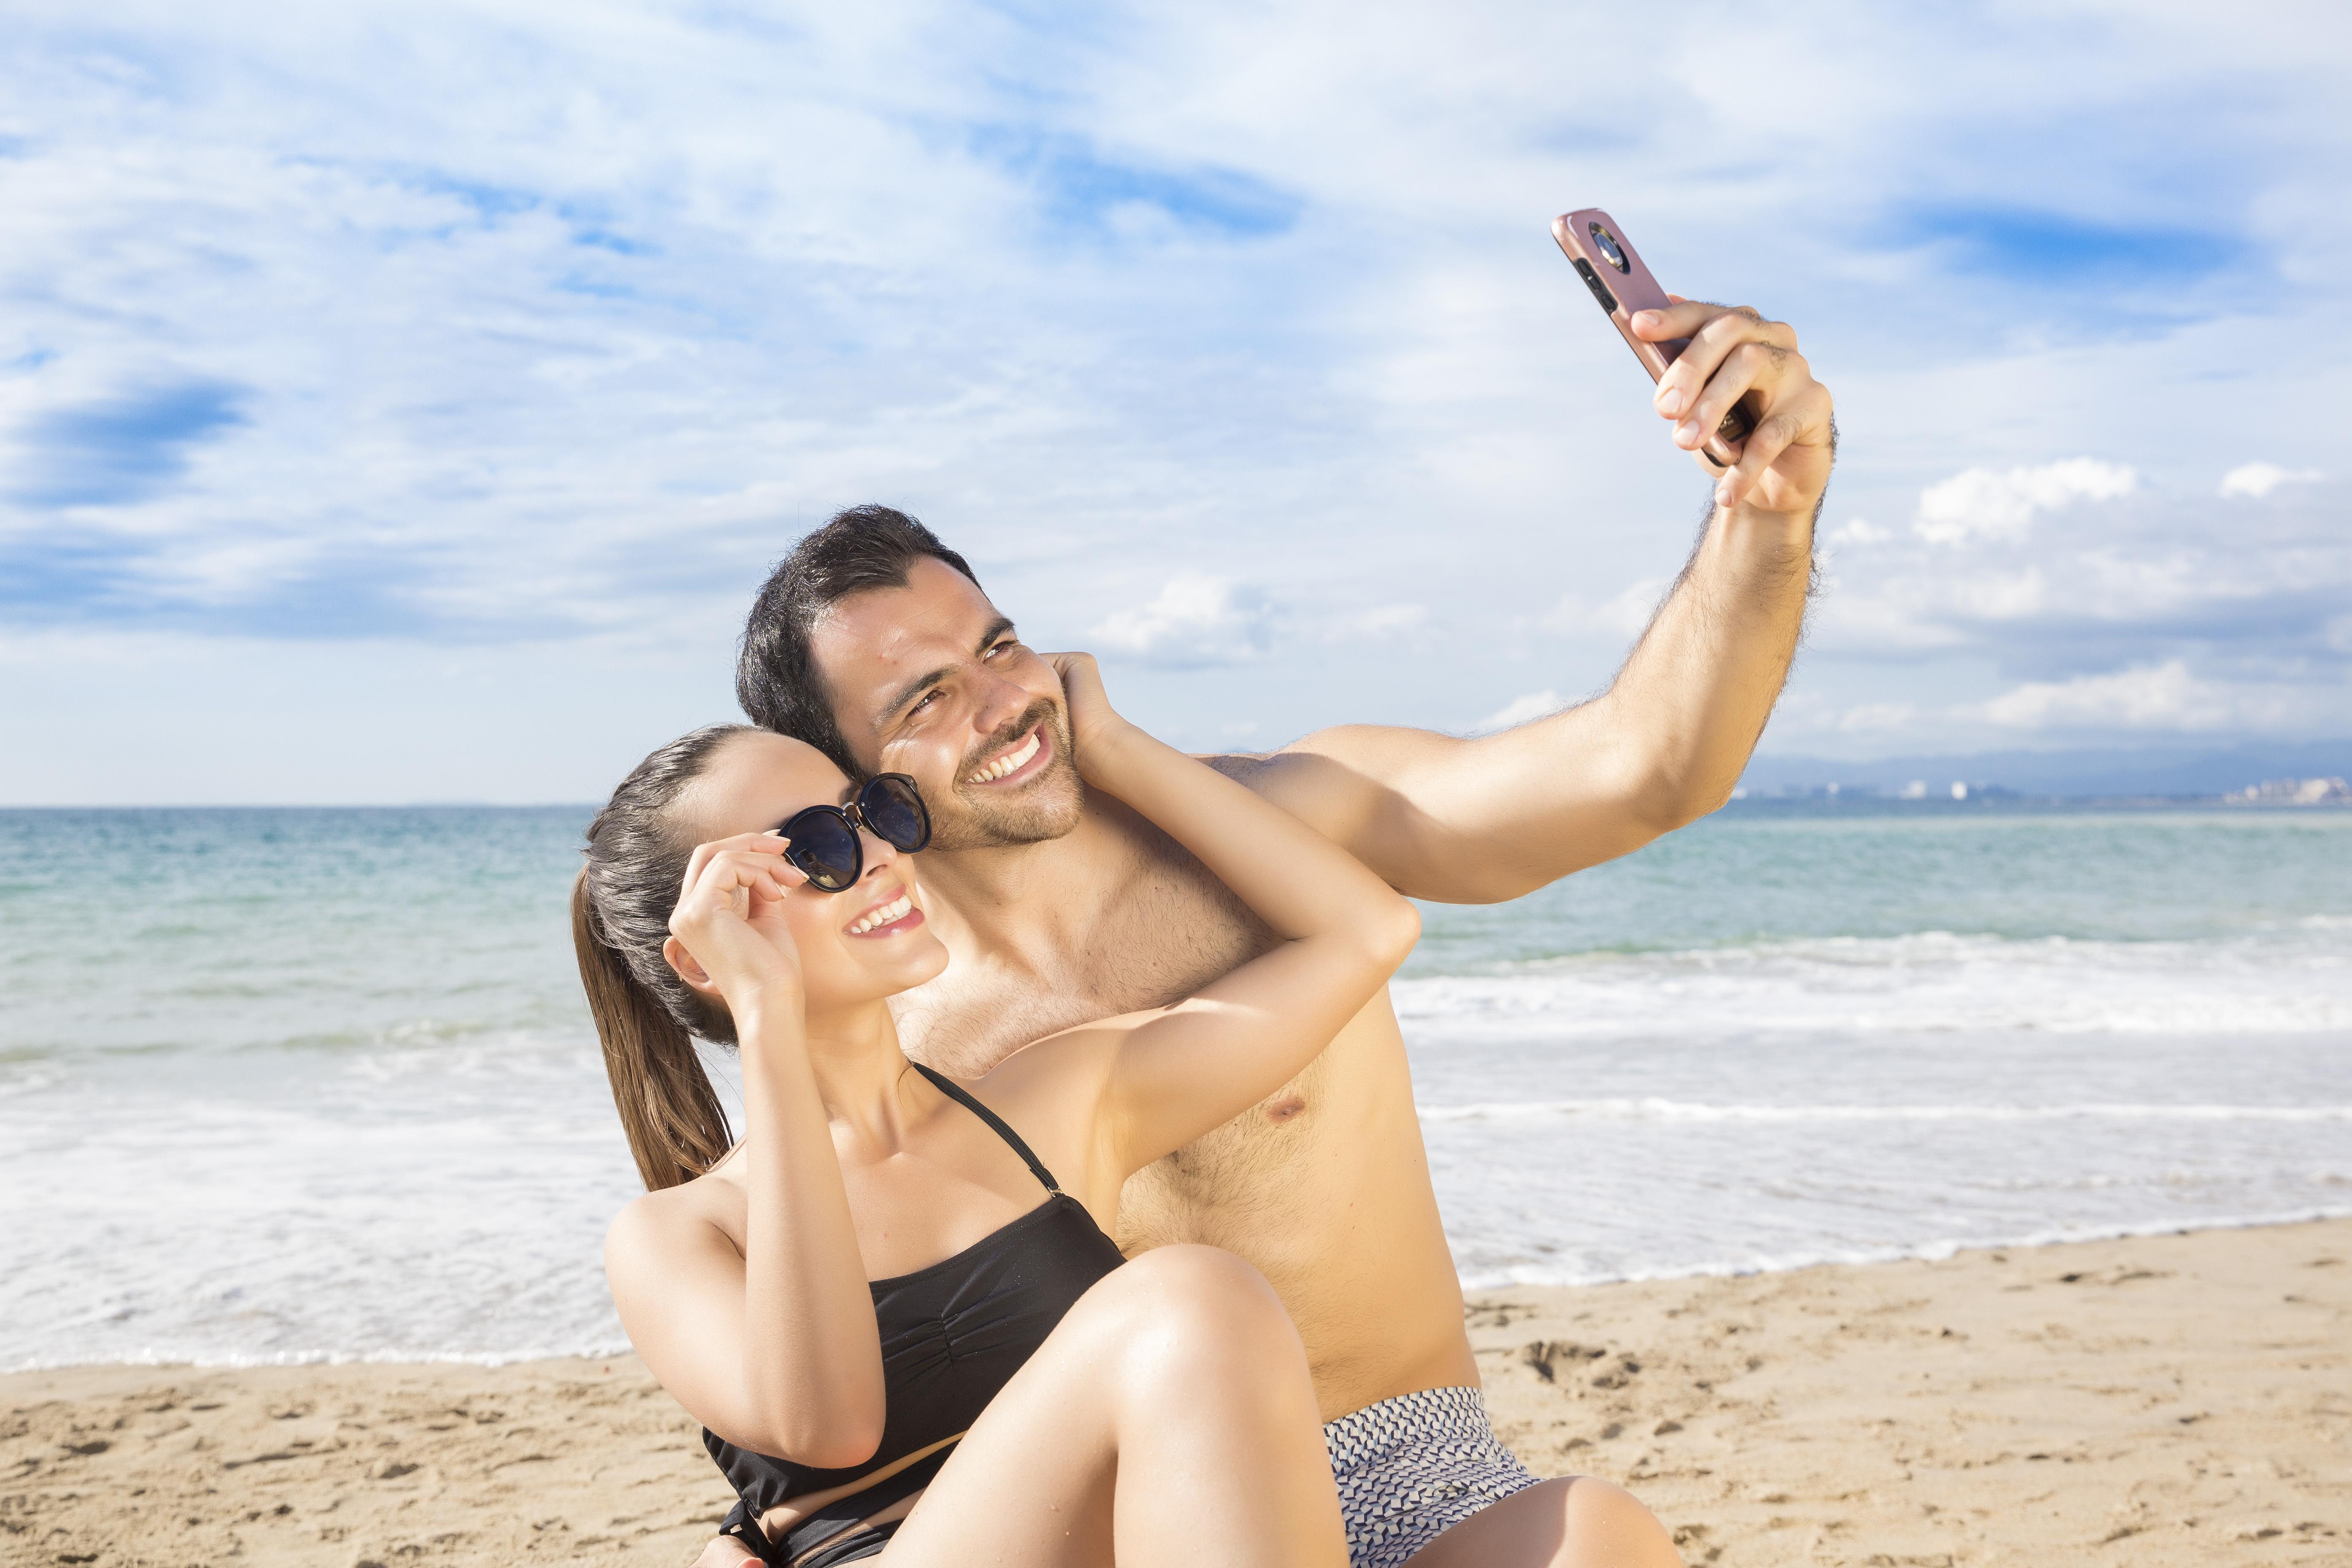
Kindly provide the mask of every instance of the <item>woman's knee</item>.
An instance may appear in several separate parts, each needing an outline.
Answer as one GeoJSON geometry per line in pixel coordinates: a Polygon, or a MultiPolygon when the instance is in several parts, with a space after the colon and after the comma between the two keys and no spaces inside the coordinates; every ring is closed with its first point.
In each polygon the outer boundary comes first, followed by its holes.
{"type": "Polygon", "coordinates": [[[1287,1312],[1265,1278],[1240,1258],[1218,1248],[1195,1245],[1178,1245],[1151,1249],[1132,1260],[1099,1283],[1080,1305],[1140,1363],[1166,1369],[1171,1363],[1233,1362],[1303,1363],[1304,1352],[1287,1312]]]}
{"type": "Polygon", "coordinates": [[[1233,1253],[1210,1246],[1181,1244],[1155,1248],[1130,1261],[1117,1273],[1152,1310],[1176,1315],[1202,1317],[1237,1327],[1266,1327],[1290,1332],[1290,1319],[1270,1284],[1253,1266],[1233,1253]]]}

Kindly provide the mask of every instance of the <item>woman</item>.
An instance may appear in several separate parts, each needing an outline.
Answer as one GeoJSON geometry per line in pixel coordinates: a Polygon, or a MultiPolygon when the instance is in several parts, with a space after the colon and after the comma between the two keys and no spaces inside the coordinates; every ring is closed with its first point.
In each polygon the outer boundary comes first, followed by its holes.
{"type": "Polygon", "coordinates": [[[1109,1238],[1125,1178],[1244,1110],[1295,1076],[1379,989],[1419,934],[1412,907],[1319,834],[1117,717],[1085,655],[1061,661],[1076,760],[1087,781],[1146,815],[1225,880],[1282,942],[1181,1005],[1066,1031],[1028,1046],[967,1089],[907,1060],[887,1001],[940,973],[948,953],[926,925],[910,858],[929,832],[913,782],[887,774],[856,789],[814,749],[767,731],[729,726],[695,732],[646,759],[597,818],[574,904],[575,939],[625,1128],[649,1189],[617,1218],[607,1241],[607,1278],[631,1340],[655,1374],[695,1417],[743,1502],[729,1529],[765,1561],[819,1568],[885,1554],[890,1563],[1345,1564],[1347,1555],[1315,1400],[1297,1337],[1264,1279],[1231,1256],[1194,1246],[1159,1248],[1124,1266],[1109,1238]],[[745,1135],[733,1151],[688,1035],[737,1043],[743,1066],[745,1135]]]}

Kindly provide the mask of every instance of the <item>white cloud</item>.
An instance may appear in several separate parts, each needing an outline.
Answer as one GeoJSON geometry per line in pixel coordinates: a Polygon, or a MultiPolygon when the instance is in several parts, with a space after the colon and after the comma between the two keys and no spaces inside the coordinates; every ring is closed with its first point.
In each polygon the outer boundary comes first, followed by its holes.
{"type": "Polygon", "coordinates": [[[1828,754],[1868,757],[1923,751],[1960,752],[2019,746],[2143,744],[2153,738],[2306,738],[2343,734],[2345,714],[2352,713],[2352,678],[2342,671],[2305,680],[2232,678],[2202,673],[2188,659],[2168,659],[2062,679],[2018,682],[1990,699],[1961,700],[1884,700],[1838,706],[1814,691],[1794,690],[1784,699],[1771,723],[1779,750],[1822,748],[1828,754]]]}
{"type": "Polygon", "coordinates": [[[1655,576],[1638,579],[1599,605],[1591,605],[1574,593],[1562,596],[1540,622],[1545,630],[1564,636],[1578,637],[1605,634],[1612,637],[1636,637],[1646,629],[1672,584],[1671,577],[1655,576]]]}
{"type": "Polygon", "coordinates": [[[2156,665],[2052,682],[2030,681],[1978,706],[1976,711],[1988,722],[2005,729],[2030,731],[2072,729],[2135,731],[2212,731],[2266,717],[2250,710],[2245,696],[2226,685],[2193,675],[2182,659],[2156,665]]]}
{"type": "Polygon", "coordinates": [[[1565,705],[1555,690],[1547,689],[1519,697],[1470,727],[1470,734],[1485,734],[1509,729],[1559,710],[1565,705]]]}
{"type": "Polygon", "coordinates": [[[2047,677],[2181,658],[2264,658],[2281,667],[2346,650],[2332,644],[2326,618],[2352,597],[2352,539],[2315,496],[2233,512],[2223,529],[2208,500],[2176,492],[2142,497],[2126,511],[1992,549],[1961,552],[1916,541],[1836,557],[1808,643],[1818,653],[1853,658],[1969,653],[2016,671],[2047,677]]]}
{"type": "Polygon", "coordinates": [[[2268,462],[2255,461],[2237,467],[2224,475],[2217,492],[2222,498],[2265,498],[2283,484],[2315,482],[2325,476],[2317,469],[2288,470],[2268,462]]]}
{"type": "Polygon", "coordinates": [[[1222,578],[1186,574],[1168,580],[1155,598],[1144,605],[1113,614],[1088,628],[1088,635],[1101,648],[1135,656],[1172,668],[1243,662],[1265,653],[1273,613],[1264,595],[1222,578]]]}
{"type": "MultiPolygon", "coordinates": [[[[535,723],[609,729],[608,666],[545,650],[630,639],[681,683],[643,700],[648,732],[725,714],[726,647],[756,580],[795,534],[848,501],[889,500],[939,527],[1021,621],[1058,642],[1108,623],[1106,651],[1196,674],[1154,684],[1157,723],[1205,737],[1227,721],[1294,734],[1348,716],[1451,725],[1461,690],[1585,686],[1642,626],[1686,547],[1698,498],[1624,353],[1545,237],[1547,191],[1639,190],[1643,253],[1684,292],[1752,300],[1795,323],[1848,418],[1836,494],[1843,559],[1800,676],[1843,714],[1885,695],[1890,653],[1950,678],[1920,712],[2022,677],[2162,662],[2197,622],[2190,669],[2232,641],[2340,657],[2290,611],[2346,585],[2339,523],[2290,487],[2156,543],[2133,536],[2158,497],[2211,491],[2201,452],[2266,450],[2334,394],[2352,244],[2326,38],[2279,61],[2210,7],[2050,15],[1820,6],[1713,18],[1718,53],[1758,68],[1641,59],[1666,112],[1633,121],[1561,97],[1552,63],[1571,51],[1603,71],[1636,62],[1639,41],[1600,37],[1590,2],[1350,12],[1324,1],[1163,7],[661,7],[628,0],[487,0],[468,7],[65,6],[28,0],[0,19],[0,492],[68,449],[41,434],[166,383],[233,385],[242,420],[165,457],[184,469],[138,500],[58,510],[0,496],[0,621],[116,639],[153,626],[219,647],[212,699],[228,710],[321,640],[364,638],[387,670],[433,668],[446,649],[529,648],[535,723]],[[2049,487],[2012,482],[2050,453],[2080,450],[2147,477],[2132,504],[2076,510],[2035,538],[2049,487]],[[1905,529],[1929,478],[1985,475],[1990,507],[1922,521],[2016,549],[1948,552],[1905,529]],[[2249,301],[2184,226],[2222,210],[2246,258],[2289,287],[2249,301]],[[2133,645],[2009,659],[2072,616],[2133,645]],[[2039,264],[2036,213],[2102,260],[2089,271],[2039,264]],[[1521,647],[1568,584],[1608,584],[1549,616],[1572,650],[1521,647]],[[2244,110],[2192,123],[2170,109],[2200,99],[2244,110]],[[1099,584],[1135,584],[1112,616],[1099,584]]],[[[133,735],[160,723],[257,799],[290,787],[171,698],[60,656],[27,673],[133,735]]],[[[474,747],[416,793],[598,796],[612,779],[590,767],[563,783],[474,747]]],[[[68,733],[22,704],[0,706],[1,794],[69,799],[36,777],[68,733]]],[[[299,776],[341,799],[379,786],[350,752],[322,751],[299,776]]],[[[2285,451],[2343,473],[2344,440],[2325,428],[2285,451]]],[[[335,716],[306,692],[282,714],[290,733],[335,716]]],[[[398,742],[443,757],[422,709],[398,742]]]]}
{"type": "Polygon", "coordinates": [[[1825,542],[1832,545],[1867,546],[1885,542],[1893,537],[1890,531],[1860,518],[1853,518],[1830,531],[1825,542]]]}
{"type": "Polygon", "coordinates": [[[1903,730],[1910,725],[1917,711],[1916,706],[1909,702],[1895,701],[1857,704],[1838,716],[1836,727],[1845,733],[1864,733],[1903,730]]]}
{"type": "Polygon", "coordinates": [[[1333,616],[1323,624],[1323,639],[1333,642],[1366,641],[1393,642],[1427,626],[1431,615],[1426,605],[1416,604],[1395,604],[1333,616]]]}
{"type": "Polygon", "coordinates": [[[1913,528],[1917,536],[1934,544],[1958,544],[1976,540],[2013,539],[2022,536],[2034,515],[2084,500],[2111,500],[2132,492],[2138,479],[2131,466],[2083,458],[2033,467],[2012,468],[2001,473],[1980,468],[1967,470],[1922,491],[1913,528]]]}

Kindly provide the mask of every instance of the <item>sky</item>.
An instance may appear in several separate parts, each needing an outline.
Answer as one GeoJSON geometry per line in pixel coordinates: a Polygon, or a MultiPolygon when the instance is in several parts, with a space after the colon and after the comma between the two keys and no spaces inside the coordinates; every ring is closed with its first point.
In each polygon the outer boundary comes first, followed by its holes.
{"type": "Polygon", "coordinates": [[[2351,395],[2350,14],[2338,5],[1692,5],[1651,37],[1591,4],[755,6],[726,4],[58,5],[16,0],[0,29],[0,804],[596,800],[653,745],[734,711],[731,650],[752,592],[793,539],[842,506],[875,500],[915,512],[964,553],[1034,645],[1095,648],[1124,711],[1195,749],[1262,749],[1335,721],[1491,729],[1601,690],[1689,549],[1708,489],[1648,409],[1648,383],[1552,245],[1556,212],[1606,206],[1669,288],[1785,319],[1838,402],[1843,454],[1822,521],[1823,595],[1763,753],[1831,756],[2352,739],[2351,395]]]}

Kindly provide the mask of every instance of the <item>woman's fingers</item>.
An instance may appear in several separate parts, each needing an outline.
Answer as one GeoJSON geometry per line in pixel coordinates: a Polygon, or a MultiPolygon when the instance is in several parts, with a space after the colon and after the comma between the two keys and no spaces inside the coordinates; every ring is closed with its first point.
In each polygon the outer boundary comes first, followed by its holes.
{"type": "Polygon", "coordinates": [[[753,901],[778,902],[803,878],[782,858],[780,849],[761,851],[747,846],[729,848],[709,844],[697,853],[700,862],[692,883],[679,901],[677,918],[688,922],[709,918],[723,907],[743,919],[753,915],[753,901]]]}
{"type": "Polygon", "coordinates": [[[681,898],[691,892],[713,857],[726,851],[746,849],[762,855],[781,857],[787,843],[775,829],[759,833],[746,833],[698,845],[691,854],[681,879],[681,898]]]}
{"type": "Polygon", "coordinates": [[[1063,688],[1066,712],[1077,761],[1082,770],[1088,764],[1089,742],[1123,723],[1112,708],[1095,657],[1084,651],[1047,654],[1063,688]]]}
{"type": "Polygon", "coordinates": [[[790,889],[805,885],[809,879],[806,873],[783,855],[792,843],[789,839],[782,837],[780,831],[772,830],[771,836],[776,847],[773,852],[778,858],[776,861],[777,873],[784,887],[790,889]]]}
{"type": "Polygon", "coordinates": [[[690,1568],[742,1568],[746,1564],[757,1564],[761,1561],[737,1539],[730,1536],[719,1536],[708,1544],[690,1568]]]}
{"type": "Polygon", "coordinates": [[[669,931],[700,967],[701,976],[687,975],[692,984],[733,997],[746,986],[766,990],[779,984],[798,984],[797,950],[781,916],[782,900],[807,879],[783,857],[790,842],[772,831],[735,836],[698,846],[689,858],[685,886],[668,921],[669,931]]]}
{"type": "Polygon", "coordinates": [[[714,857],[705,871],[705,884],[738,888],[779,898],[790,889],[785,875],[793,869],[779,855],[744,848],[725,850],[714,857]]]}
{"type": "Polygon", "coordinates": [[[699,847],[714,850],[742,850],[769,855],[781,855],[790,841],[783,837],[780,829],[770,829],[761,832],[741,834],[714,841],[699,847]]]}
{"type": "Polygon", "coordinates": [[[1089,711],[1098,705],[1107,708],[1108,701],[1097,660],[1090,653],[1074,651],[1046,655],[1063,686],[1066,704],[1073,712],[1089,711]]]}

